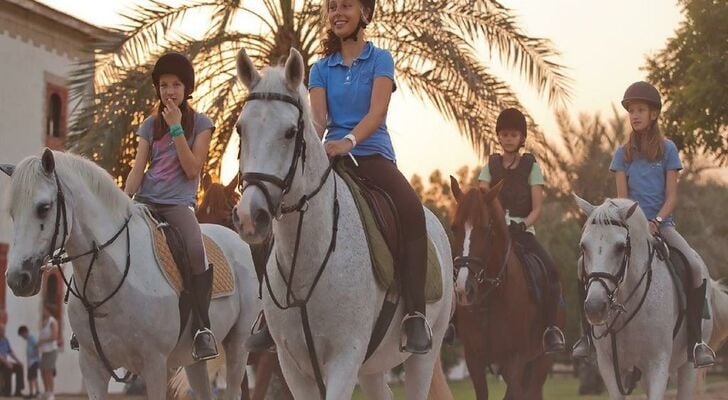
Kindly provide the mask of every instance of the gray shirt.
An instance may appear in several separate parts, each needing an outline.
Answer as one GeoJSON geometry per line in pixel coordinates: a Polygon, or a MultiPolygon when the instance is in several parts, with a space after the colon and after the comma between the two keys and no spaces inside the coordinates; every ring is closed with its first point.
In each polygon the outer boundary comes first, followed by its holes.
{"type": "MultiPolygon", "coordinates": [[[[174,142],[168,133],[158,140],[153,141],[153,129],[156,116],[151,116],[144,120],[136,134],[148,140],[151,145],[151,164],[145,174],[140,188],[135,197],[138,202],[169,205],[186,205],[196,207],[196,199],[199,183],[199,176],[191,180],[187,178],[179,160],[174,142]]],[[[198,134],[206,130],[215,128],[211,120],[203,114],[195,112],[193,134],[187,142],[191,149],[198,134]]]]}

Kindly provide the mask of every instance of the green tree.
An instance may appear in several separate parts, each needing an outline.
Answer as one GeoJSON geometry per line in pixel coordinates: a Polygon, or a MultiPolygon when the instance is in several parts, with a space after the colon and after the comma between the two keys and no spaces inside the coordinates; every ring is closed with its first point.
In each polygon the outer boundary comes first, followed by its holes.
{"type": "MultiPolygon", "coordinates": [[[[128,173],[137,141],[134,131],[146,115],[151,112],[155,99],[150,73],[157,56],[172,49],[187,54],[195,65],[198,83],[195,93],[195,106],[213,119],[217,126],[206,170],[217,172],[244,99],[244,89],[238,84],[235,69],[235,58],[239,48],[244,48],[259,67],[274,63],[292,47],[300,49],[307,66],[316,60],[322,24],[321,0],[265,0],[258,2],[245,2],[238,0],[184,0],[173,7],[158,0],[151,0],[126,14],[126,23],[115,31],[116,35],[96,45],[97,61],[82,66],[74,76],[73,87],[80,88],[92,78],[95,83],[95,92],[72,126],[71,149],[96,161],[121,181],[128,173]],[[188,36],[181,29],[190,18],[209,20],[209,28],[200,38],[188,36]]],[[[487,154],[494,143],[493,126],[498,112],[505,107],[521,106],[510,86],[492,72],[476,53],[474,42],[485,41],[491,51],[522,76],[553,105],[562,104],[569,94],[569,81],[555,60],[557,53],[548,40],[526,36],[509,11],[496,0],[379,0],[373,23],[367,29],[368,37],[374,42],[390,50],[396,62],[396,76],[399,84],[421,99],[429,101],[448,119],[456,122],[460,130],[482,154],[487,154]]],[[[81,89],[74,91],[76,96],[92,96],[81,89]]],[[[543,143],[543,135],[537,135],[536,143],[543,143]]]]}
{"type": "Polygon", "coordinates": [[[728,2],[711,0],[680,0],[686,18],[664,49],[654,56],[649,58],[647,63],[648,79],[657,85],[666,101],[664,128],[680,149],[690,158],[702,152],[713,154],[722,165],[728,165],[728,22],[728,2]]]}

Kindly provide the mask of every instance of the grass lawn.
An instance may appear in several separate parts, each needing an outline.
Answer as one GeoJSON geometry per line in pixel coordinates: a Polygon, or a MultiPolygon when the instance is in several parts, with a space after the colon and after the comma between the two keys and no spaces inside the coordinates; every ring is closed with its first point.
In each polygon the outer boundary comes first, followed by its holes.
{"type": "MultiPolygon", "coordinates": [[[[566,400],[577,399],[581,400],[600,399],[607,399],[607,396],[579,396],[577,392],[578,382],[575,378],[558,376],[548,379],[544,387],[544,399],[555,399],[566,400]]],[[[450,382],[450,386],[453,396],[456,400],[475,400],[475,396],[470,380],[457,381],[450,382]]],[[[488,381],[489,383],[489,397],[499,399],[503,397],[505,392],[505,384],[489,375],[488,381]]],[[[404,399],[404,389],[402,385],[395,385],[391,385],[396,399],[404,399]]],[[[358,388],[351,400],[366,400],[358,388]]]]}

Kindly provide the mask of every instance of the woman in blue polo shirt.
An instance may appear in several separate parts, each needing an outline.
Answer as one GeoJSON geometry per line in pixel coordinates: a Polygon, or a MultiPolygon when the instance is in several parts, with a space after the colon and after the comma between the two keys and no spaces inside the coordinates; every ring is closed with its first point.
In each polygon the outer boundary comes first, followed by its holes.
{"type": "Polygon", "coordinates": [[[377,47],[365,40],[365,29],[372,19],[375,8],[375,0],[327,0],[324,11],[327,23],[326,37],[323,41],[324,58],[315,63],[310,71],[309,86],[312,111],[318,135],[325,138],[325,150],[330,157],[353,155],[356,159],[358,167],[347,157],[344,162],[351,163],[354,172],[386,191],[392,197],[403,229],[403,261],[399,271],[402,278],[404,302],[407,314],[404,325],[407,338],[405,351],[422,354],[431,350],[431,340],[425,317],[424,287],[425,283],[427,242],[423,207],[408,181],[397,168],[395,154],[386,123],[387,111],[392,92],[396,89],[394,82],[394,60],[388,51],[377,47]]]}
{"type": "MultiPolygon", "coordinates": [[[[677,176],[682,167],[675,144],[661,134],[657,122],[662,106],[660,94],[655,87],[646,82],[636,82],[628,87],[623,97],[622,104],[629,114],[629,118],[632,129],[627,143],[616,150],[610,168],[615,174],[618,198],[629,198],[638,202],[649,221],[650,232],[661,235],[668,245],[676,249],[686,257],[693,286],[687,290],[687,316],[688,356],[696,368],[711,366],[715,363],[715,354],[702,338],[702,313],[705,300],[708,272],[706,265],[698,254],[676,230],[672,217],[677,201],[677,176]]],[[[583,356],[587,350],[588,339],[584,336],[573,350],[583,356]]]]}

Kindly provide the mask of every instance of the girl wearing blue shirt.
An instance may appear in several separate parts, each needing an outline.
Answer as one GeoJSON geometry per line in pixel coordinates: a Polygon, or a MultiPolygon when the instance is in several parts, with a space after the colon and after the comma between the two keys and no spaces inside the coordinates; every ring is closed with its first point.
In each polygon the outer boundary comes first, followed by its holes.
{"type": "Polygon", "coordinates": [[[315,63],[310,71],[309,86],[312,110],[317,131],[320,137],[325,137],[325,150],[330,157],[344,156],[350,154],[356,158],[358,167],[349,158],[345,159],[355,173],[386,191],[394,202],[403,230],[403,265],[399,266],[406,312],[404,326],[407,339],[405,351],[421,354],[430,351],[431,339],[425,315],[424,284],[425,286],[427,240],[423,207],[408,181],[397,168],[395,154],[386,123],[387,111],[392,92],[396,89],[394,82],[394,62],[390,53],[365,40],[365,29],[372,19],[375,8],[375,0],[327,0],[324,10],[328,27],[323,42],[324,58],[315,63]]]}
{"type": "MultiPolygon", "coordinates": [[[[660,94],[655,87],[646,82],[637,82],[628,87],[621,103],[628,112],[632,131],[626,144],[618,148],[614,155],[610,168],[615,174],[618,198],[629,198],[638,202],[648,219],[651,232],[662,237],[668,245],[676,249],[685,256],[690,272],[692,284],[687,291],[687,314],[688,356],[696,368],[711,366],[715,363],[715,354],[702,338],[702,313],[705,300],[708,272],[704,261],[679,233],[676,229],[672,217],[677,201],[677,176],[682,167],[675,144],[661,134],[657,122],[662,106],[660,94]]],[[[579,344],[588,344],[588,339],[583,337],[579,344]]]]}

